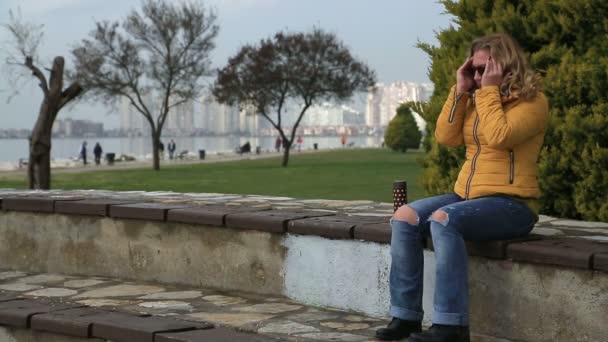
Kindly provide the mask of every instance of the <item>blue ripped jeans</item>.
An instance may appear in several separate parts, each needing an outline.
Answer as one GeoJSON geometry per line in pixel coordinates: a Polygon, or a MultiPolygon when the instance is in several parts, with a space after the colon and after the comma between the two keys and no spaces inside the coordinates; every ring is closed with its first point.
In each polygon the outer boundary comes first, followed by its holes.
{"type": "Polygon", "coordinates": [[[392,229],[391,252],[392,261],[390,274],[391,316],[407,320],[421,321],[423,317],[422,301],[423,283],[423,248],[422,241],[430,234],[434,244],[436,263],[436,282],[434,296],[434,308],[433,323],[449,325],[469,325],[468,262],[465,240],[483,240],[506,239],[524,236],[532,230],[537,217],[525,204],[513,199],[502,197],[487,197],[465,201],[456,194],[447,194],[416,201],[408,205],[418,214],[418,224],[411,224],[395,219],[391,221],[392,229]],[[447,219],[440,222],[430,218],[437,209],[448,213],[447,219]]]}

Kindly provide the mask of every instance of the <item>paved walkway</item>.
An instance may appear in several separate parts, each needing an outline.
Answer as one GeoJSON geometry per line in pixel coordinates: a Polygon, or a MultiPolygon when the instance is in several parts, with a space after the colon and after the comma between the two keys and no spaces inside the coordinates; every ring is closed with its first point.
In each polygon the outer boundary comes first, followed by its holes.
{"type": "MultiPolygon", "coordinates": [[[[373,337],[376,329],[386,324],[387,318],[371,317],[349,312],[306,306],[282,297],[234,292],[223,292],[211,289],[164,285],[153,283],[135,282],[99,277],[83,277],[52,274],[28,274],[17,271],[0,271],[0,295],[17,295],[27,298],[40,298],[65,303],[75,303],[132,313],[165,316],[187,321],[204,322],[263,335],[285,341],[375,341],[373,337]]],[[[473,335],[472,342],[509,342],[507,340],[478,335],[473,335]]]]}
{"type": "MultiPolygon", "coordinates": [[[[206,155],[206,159],[179,159],[171,160],[167,159],[161,160],[161,167],[176,165],[184,165],[206,163],[211,163],[246,160],[281,157],[283,153],[271,152],[264,152],[258,155],[254,153],[247,153],[240,155],[235,153],[215,154],[206,155]]],[[[90,163],[85,166],[79,162],[74,164],[57,166],[52,166],[52,173],[76,173],[106,170],[114,170],[152,167],[152,160],[136,160],[134,161],[125,161],[117,162],[112,165],[108,165],[104,163],[97,165],[90,163]]],[[[26,174],[27,170],[27,166],[17,170],[0,170],[0,175],[7,175],[5,176],[26,174]]],[[[290,154],[299,153],[313,153],[321,151],[312,151],[292,152],[290,154]]]]}

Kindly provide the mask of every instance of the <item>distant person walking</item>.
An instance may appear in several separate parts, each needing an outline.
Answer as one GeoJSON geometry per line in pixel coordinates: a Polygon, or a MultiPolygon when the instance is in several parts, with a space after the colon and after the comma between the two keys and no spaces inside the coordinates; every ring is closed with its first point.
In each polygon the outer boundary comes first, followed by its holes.
{"type": "Polygon", "coordinates": [[[341,143],[343,148],[345,147],[346,141],[347,140],[345,135],[342,135],[341,138],[341,143]]]}
{"type": "Polygon", "coordinates": [[[96,165],[100,165],[100,162],[103,151],[101,146],[99,142],[98,141],[94,147],[93,154],[94,152],[95,163],[96,165]]]}
{"type": "Polygon", "coordinates": [[[280,136],[278,136],[275,141],[275,148],[277,152],[280,152],[281,147],[281,143],[282,141],[280,136]]]}
{"type": "Polygon", "coordinates": [[[299,136],[298,137],[296,143],[297,141],[297,151],[300,152],[301,152],[302,142],[303,144],[303,139],[301,135],[299,136]]]}
{"type": "Polygon", "coordinates": [[[168,152],[169,152],[169,156],[170,160],[173,160],[174,158],[174,154],[176,149],[176,145],[173,139],[172,138],[167,146],[168,152]]]}
{"type": "Polygon", "coordinates": [[[85,141],[84,140],[80,148],[80,152],[79,150],[80,157],[83,161],[83,165],[87,165],[87,142],[85,141]]]}
{"type": "Polygon", "coordinates": [[[159,141],[159,145],[158,148],[160,156],[159,156],[161,160],[164,160],[164,145],[162,141],[159,141]]]}

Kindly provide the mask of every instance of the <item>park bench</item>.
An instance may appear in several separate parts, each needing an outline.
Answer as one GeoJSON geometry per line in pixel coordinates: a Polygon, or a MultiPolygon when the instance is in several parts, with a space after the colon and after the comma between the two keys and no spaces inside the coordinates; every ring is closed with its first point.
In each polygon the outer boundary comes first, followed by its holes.
{"type": "Polygon", "coordinates": [[[247,142],[241,146],[237,146],[235,150],[236,153],[241,155],[245,153],[251,153],[251,146],[250,142],[247,142]]]}

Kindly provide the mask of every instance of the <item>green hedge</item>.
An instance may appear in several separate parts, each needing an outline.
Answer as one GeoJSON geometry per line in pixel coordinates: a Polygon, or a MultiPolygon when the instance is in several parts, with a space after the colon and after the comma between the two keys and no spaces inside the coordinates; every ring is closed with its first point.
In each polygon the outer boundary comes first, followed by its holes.
{"type": "Polygon", "coordinates": [[[419,149],[422,136],[412,113],[412,107],[416,104],[409,102],[400,105],[397,109],[395,117],[390,122],[385,133],[385,142],[388,147],[395,151],[405,152],[409,149],[419,149]]]}
{"type": "Polygon", "coordinates": [[[524,0],[520,1],[490,0],[442,1],[447,14],[453,16],[454,26],[437,33],[439,47],[420,42],[419,47],[430,55],[432,62],[430,77],[435,86],[434,94],[425,106],[423,116],[428,121],[426,138],[424,144],[427,154],[423,161],[424,170],[422,182],[428,194],[437,194],[451,190],[464,156],[463,149],[448,149],[436,143],[433,136],[435,122],[450,88],[455,82],[455,72],[467,56],[470,42],[481,35],[496,32],[510,33],[530,55],[531,62],[544,78],[544,88],[550,104],[550,123],[540,159],[540,184],[543,192],[541,212],[548,215],[580,219],[608,221],[608,35],[608,0],[558,0],[548,1],[524,0]]]}

